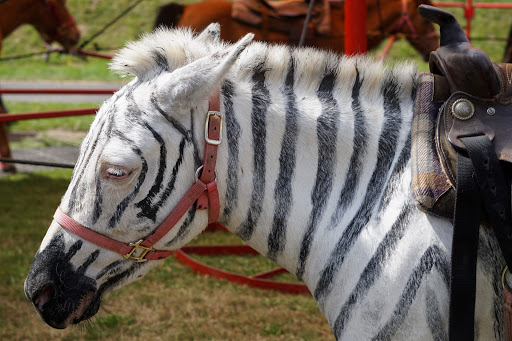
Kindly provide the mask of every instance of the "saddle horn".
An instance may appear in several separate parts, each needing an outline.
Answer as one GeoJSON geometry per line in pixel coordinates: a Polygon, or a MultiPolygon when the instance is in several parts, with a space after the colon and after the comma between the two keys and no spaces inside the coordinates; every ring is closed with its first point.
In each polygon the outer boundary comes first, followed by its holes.
{"type": "Polygon", "coordinates": [[[419,11],[423,18],[427,20],[440,26],[440,45],[441,47],[459,43],[469,42],[463,30],[458,22],[452,14],[446,11],[437,8],[432,6],[424,5],[419,5],[419,11]]]}
{"type": "Polygon", "coordinates": [[[451,92],[462,91],[477,97],[484,98],[492,98],[500,92],[500,82],[496,71],[490,59],[483,51],[472,46],[460,25],[452,14],[444,10],[428,5],[419,5],[419,12],[425,19],[440,26],[440,47],[435,51],[430,54],[429,66],[432,73],[446,77],[451,92]]]}

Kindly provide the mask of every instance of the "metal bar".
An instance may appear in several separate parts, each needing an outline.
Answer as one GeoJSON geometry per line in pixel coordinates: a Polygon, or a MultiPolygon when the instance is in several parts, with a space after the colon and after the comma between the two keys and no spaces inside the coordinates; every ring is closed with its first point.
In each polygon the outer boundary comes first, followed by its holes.
{"type": "Polygon", "coordinates": [[[385,47],[382,51],[380,55],[378,56],[377,60],[381,61],[382,60],[386,57],[395,41],[396,41],[396,34],[393,34],[388,40],[388,41],[385,47]]]}
{"type": "Polygon", "coordinates": [[[352,55],[365,53],[367,49],[366,26],[366,0],[345,0],[345,5],[344,26],[345,32],[344,51],[346,55],[352,55]]]}
{"type": "Polygon", "coordinates": [[[282,268],[278,268],[268,271],[264,272],[251,276],[253,278],[270,278],[281,274],[289,272],[285,269],[281,267],[282,268]]]}
{"type": "Polygon", "coordinates": [[[454,2],[433,2],[433,5],[437,7],[455,7],[464,8],[466,4],[454,2]]]}
{"type": "Polygon", "coordinates": [[[79,55],[83,55],[88,56],[111,60],[113,58],[112,55],[104,54],[91,51],[81,50],[79,50],[77,51],[79,55]]]}
{"type": "Polygon", "coordinates": [[[188,253],[200,255],[255,255],[259,254],[258,252],[247,245],[187,245],[182,248],[183,251],[188,253]]]}
{"type": "Polygon", "coordinates": [[[312,10],[315,2],[315,0],[310,0],[309,7],[308,5],[308,10],[305,21],[304,22],[300,38],[298,46],[301,47],[303,46],[305,39],[307,31],[307,30],[311,17],[312,10]]]}
{"type": "Polygon", "coordinates": [[[478,8],[498,8],[512,9],[512,4],[498,3],[475,3],[474,2],[473,7],[478,8]]]}
{"type": "Polygon", "coordinates": [[[282,282],[250,277],[230,272],[212,267],[197,261],[187,255],[183,249],[174,251],[173,255],[176,259],[196,272],[217,278],[227,280],[238,284],[242,284],[262,289],[273,290],[285,293],[310,295],[310,292],[306,285],[300,283],[282,282]]]}
{"type": "Polygon", "coordinates": [[[51,111],[31,113],[4,114],[0,114],[0,122],[6,122],[23,120],[34,119],[46,118],[63,117],[72,116],[89,115],[96,114],[98,108],[87,108],[85,109],[64,110],[60,111],[51,111]]]}
{"type": "MultiPolygon", "coordinates": [[[[512,9],[512,4],[502,3],[474,3],[473,2],[472,7],[479,8],[485,8],[508,9],[512,9]]],[[[453,2],[432,2],[433,6],[440,7],[451,7],[464,8],[467,6],[463,3],[453,2]]]]}
{"type": "Polygon", "coordinates": [[[471,41],[471,20],[473,19],[474,15],[474,8],[472,5],[472,0],[466,0],[466,6],[464,9],[464,16],[466,19],[466,34],[467,38],[471,41]]]}
{"type": "Polygon", "coordinates": [[[49,162],[30,160],[23,160],[6,158],[0,157],[0,162],[11,163],[23,164],[39,166],[44,166],[62,168],[66,168],[73,169],[75,165],[71,164],[55,163],[49,162]]]}

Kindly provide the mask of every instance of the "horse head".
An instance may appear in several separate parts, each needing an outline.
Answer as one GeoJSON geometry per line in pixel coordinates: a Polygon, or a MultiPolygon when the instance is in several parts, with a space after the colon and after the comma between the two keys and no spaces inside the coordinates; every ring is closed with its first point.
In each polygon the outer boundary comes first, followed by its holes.
{"type": "Polygon", "coordinates": [[[48,43],[56,41],[62,45],[66,51],[74,50],[80,39],[80,33],[73,17],[69,12],[66,6],[66,0],[38,0],[30,4],[34,6],[36,12],[32,18],[31,24],[36,28],[43,39],[48,43]]]}
{"type": "MultiPolygon", "coordinates": [[[[83,143],[70,185],[60,204],[60,210],[76,222],[114,242],[129,243],[146,237],[152,233],[178,204],[191,185],[195,183],[194,176],[203,147],[194,143],[199,133],[193,122],[203,122],[203,113],[207,112],[209,95],[222,81],[233,64],[252,39],[253,35],[247,35],[236,44],[227,46],[217,42],[221,26],[212,24],[199,37],[186,30],[167,31],[158,29],[140,42],[130,44],[115,57],[112,65],[116,69],[136,76],[134,80],[120,90],[100,108],[88,134],[83,143]],[[165,48],[170,40],[182,45],[176,49],[165,48]],[[192,56],[186,53],[192,45],[198,55],[192,56]]],[[[160,261],[134,262],[132,257],[127,257],[99,246],[63,227],[54,219],[35,257],[25,283],[25,292],[45,322],[58,329],[88,319],[97,312],[103,294],[142,277],[160,261]]],[[[155,249],[167,251],[179,248],[199,234],[207,223],[208,213],[193,207],[177,223],[174,228],[154,245],[155,249]]]]}

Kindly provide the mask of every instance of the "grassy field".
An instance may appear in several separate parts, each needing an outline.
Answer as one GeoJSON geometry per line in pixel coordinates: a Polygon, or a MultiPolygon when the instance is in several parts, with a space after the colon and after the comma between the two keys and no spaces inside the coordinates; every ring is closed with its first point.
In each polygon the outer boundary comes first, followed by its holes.
{"type": "MultiPolygon", "coordinates": [[[[73,56],[52,54],[48,62],[39,57],[20,60],[4,61],[0,64],[0,79],[13,79],[92,80],[113,81],[117,80],[118,76],[107,70],[108,61],[95,58],[89,58],[85,61],[73,56]]],[[[133,40],[152,29],[156,11],[159,6],[169,2],[168,0],[146,0],[137,6],[128,14],[85,47],[90,50],[98,49],[103,52],[110,53],[123,46],[127,40],[133,40]]],[[[511,10],[487,9],[477,9],[475,18],[472,22],[472,30],[473,42],[475,46],[481,48],[489,54],[493,61],[500,61],[503,57],[505,42],[511,23],[511,10]]],[[[114,16],[133,3],[133,0],[119,0],[114,2],[75,0],[68,0],[68,7],[74,16],[82,33],[82,38],[84,42],[111,20],[114,16]]],[[[26,26],[19,29],[6,39],[3,44],[2,57],[41,51],[42,43],[36,31],[32,27],[26,26]]],[[[389,62],[405,59],[417,62],[420,72],[428,69],[427,64],[423,62],[415,50],[410,47],[406,41],[398,41],[393,47],[388,57],[389,62]]],[[[465,23],[462,10],[455,8],[446,8],[456,15],[464,27],[465,23]]],[[[483,0],[479,2],[497,2],[508,3],[510,0],[483,0]]],[[[376,56],[386,43],[384,42],[378,50],[370,52],[376,56]]]]}
{"type": "MultiPolygon", "coordinates": [[[[330,330],[312,297],[287,295],[240,286],[195,274],[172,258],[151,272],[145,279],[110,294],[98,316],[89,324],[63,331],[54,330],[44,324],[23,294],[23,282],[33,257],[70,178],[70,171],[56,171],[0,177],[0,195],[1,228],[5,238],[0,249],[0,339],[21,340],[140,340],[149,338],[159,340],[332,340],[330,330]]],[[[90,58],[86,61],[73,56],[52,54],[48,62],[38,57],[16,61],[4,61],[0,63],[0,85],[2,80],[86,80],[117,81],[119,77],[108,71],[106,60],[90,58]]],[[[156,8],[168,0],[146,0],[126,17],[87,47],[109,53],[123,45],[126,40],[130,40],[151,29],[156,8]]],[[[12,132],[36,132],[31,138],[12,143],[14,148],[39,147],[50,145],[77,145],[79,140],[57,140],[47,132],[58,129],[79,134],[87,131],[93,116],[18,122],[9,127],[12,132]]],[[[501,60],[512,11],[479,9],[473,24],[474,45],[483,49],[496,61],[501,60]]],[[[78,22],[84,38],[89,37],[120,11],[130,4],[131,0],[103,1],[69,0],[68,6],[78,22]]],[[[260,256],[254,257],[201,257],[202,261],[236,272],[252,274],[273,268],[274,264],[260,256]]],[[[4,41],[2,57],[40,51],[42,43],[32,27],[24,27],[4,41]]],[[[97,103],[70,104],[56,103],[43,104],[7,102],[11,112],[21,112],[97,106],[97,103]]],[[[415,61],[421,71],[427,71],[427,65],[405,41],[400,41],[392,48],[388,61],[393,62],[404,59],[415,61]]],[[[236,237],[222,233],[201,235],[195,243],[213,244],[224,243],[241,243],[236,237]]],[[[453,10],[459,19],[463,19],[461,10],[453,10]]],[[[508,0],[494,0],[491,2],[508,2],[508,0]]],[[[283,279],[292,280],[290,274],[283,279]]]]}
{"type": "MultiPolygon", "coordinates": [[[[18,60],[3,61],[0,65],[0,80],[5,79],[88,80],[96,80],[109,81],[118,80],[118,76],[107,70],[108,61],[103,59],[89,58],[85,61],[77,57],[67,55],[51,54],[48,63],[40,57],[18,60]]],[[[90,50],[99,50],[106,53],[110,53],[123,46],[127,40],[133,40],[145,32],[151,31],[157,8],[168,1],[164,0],[145,0],[137,6],[128,14],[84,48],[90,50]]],[[[102,1],[69,0],[66,5],[75,18],[82,35],[82,41],[86,40],[101,29],[117,15],[135,1],[131,0],[102,1]]],[[[31,26],[23,26],[5,40],[2,49],[2,58],[20,54],[24,54],[42,51],[42,42],[37,33],[31,26]]]]}
{"type": "MultiPolygon", "coordinates": [[[[49,146],[78,146],[88,130],[94,118],[91,114],[86,116],[66,117],[31,120],[12,122],[9,126],[11,137],[10,145],[12,149],[29,148],[41,148],[49,146]]],[[[5,101],[10,111],[14,113],[37,112],[55,110],[60,110],[98,107],[101,103],[65,103],[45,102],[39,103],[27,102],[5,101]]]]}

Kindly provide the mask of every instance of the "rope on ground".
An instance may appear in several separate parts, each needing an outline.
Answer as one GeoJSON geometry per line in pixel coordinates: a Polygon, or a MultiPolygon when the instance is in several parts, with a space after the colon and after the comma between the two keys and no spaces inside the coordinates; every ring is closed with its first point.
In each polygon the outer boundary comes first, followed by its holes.
{"type": "Polygon", "coordinates": [[[66,168],[73,169],[74,165],[70,164],[56,163],[46,162],[40,161],[24,160],[5,158],[0,158],[0,162],[9,163],[25,164],[29,165],[42,166],[54,167],[59,168],[66,168]]]}

